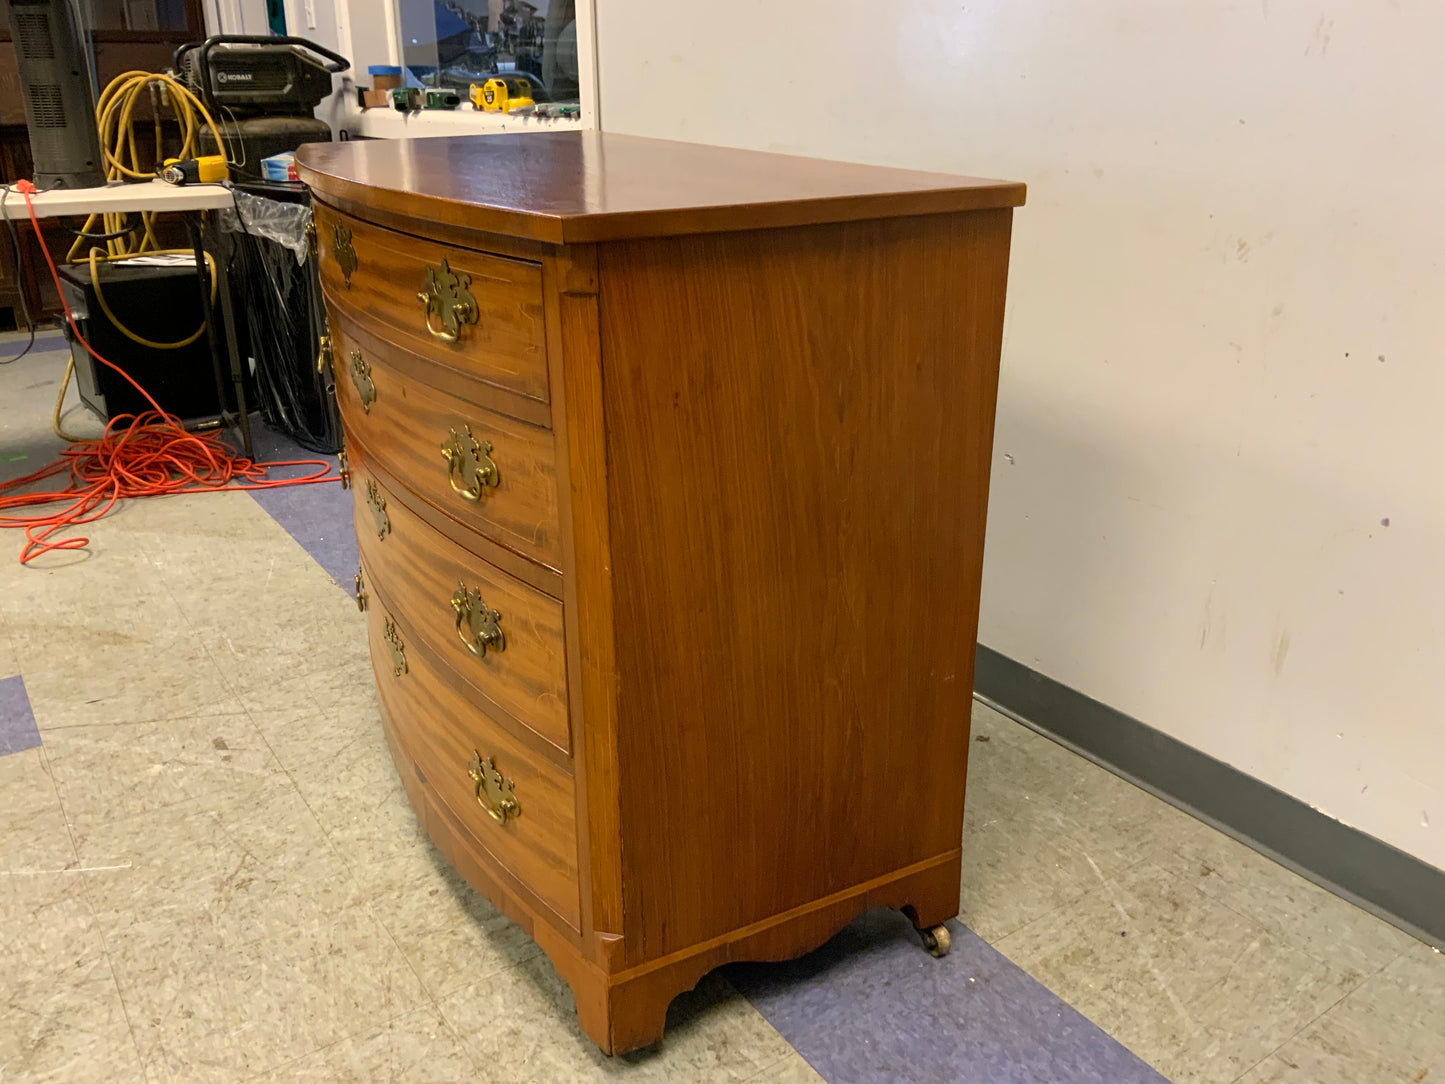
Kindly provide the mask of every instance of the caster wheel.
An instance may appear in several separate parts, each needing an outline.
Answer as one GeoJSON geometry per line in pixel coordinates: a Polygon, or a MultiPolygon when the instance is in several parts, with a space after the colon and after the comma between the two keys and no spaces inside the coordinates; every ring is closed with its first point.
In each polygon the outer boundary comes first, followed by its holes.
{"type": "Polygon", "coordinates": [[[951,936],[945,925],[939,925],[928,929],[924,929],[919,931],[924,947],[933,957],[940,958],[946,956],[951,948],[951,936]]]}

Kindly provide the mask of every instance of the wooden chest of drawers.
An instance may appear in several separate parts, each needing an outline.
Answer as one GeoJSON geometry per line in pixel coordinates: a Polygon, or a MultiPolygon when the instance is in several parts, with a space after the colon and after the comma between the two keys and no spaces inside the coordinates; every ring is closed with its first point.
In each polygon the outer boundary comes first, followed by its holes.
{"type": "Polygon", "coordinates": [[[575,992],[582,1027],[611,1053],[659,1038],[668,1001],[714,967],[733,960],[784,959],[815,947],[869,906],[904,908],[936,952],[948,947],[938,927],[957,910],[972,671],[1011,217],[1023,186],[589,133],[560,133],[307,146],[297,164],[315,193],[318,241],[362,557],[359,577],[388,740],[410,797],[432,838],[464,875],[538,941],[575,992]]]}

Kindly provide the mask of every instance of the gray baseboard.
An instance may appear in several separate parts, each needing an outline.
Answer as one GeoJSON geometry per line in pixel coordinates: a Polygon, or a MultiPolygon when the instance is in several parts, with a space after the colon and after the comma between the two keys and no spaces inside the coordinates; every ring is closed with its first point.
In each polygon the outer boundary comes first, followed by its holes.
{"type": "Polygon", "coordinates": [[[1445,949],[1445,873],[1394,847],[1311,808],[1307,804],[1098,701],[1092,699],[980,644],[974,683],[978,699],[1226,833],[1316,883],[1435,947],[1445,949]]]}

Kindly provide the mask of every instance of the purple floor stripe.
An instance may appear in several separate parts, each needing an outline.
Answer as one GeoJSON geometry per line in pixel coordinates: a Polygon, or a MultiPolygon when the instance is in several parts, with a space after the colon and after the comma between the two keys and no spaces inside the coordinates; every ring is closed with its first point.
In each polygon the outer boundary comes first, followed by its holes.
{"type": "Polygon", "coordinates": [[[1169,1084],[1163,1077],[967,929],[952,923],[953,948],[949,956],[935,961],[924,952],[908,921],[896,911],[871,911],[817,951],[791,963],[775,965],[745,964],[727,969],[730,980],[830,1084],[1169,1084]]]}
{"type": "MultiPolygon", "coordinates": [[[[30,351],[32,355],[67,348],[63,333],[51,331],[37,331],[34,345],[30,351]]],[[[28,337],[0,342],[0,358],[9,358],[18,356],[26,350],[28,343],[28,337]]]]}
{"type": "MultiPolygon", "coordinates": [[[[252,496],[321,566],[332,578],[349,591],[359,563],[358,549],[353,526],[350,494],[335,483],[250,491],[252,496]]],[[[335,459],[307,451],[287,438],[266,428],[257,417],[253,417],[253,439],[257,460],[335,459]]],[[[288,469],[291,474],[308,474],[311,468],[288,469]]],[[[288,473],[278,469],[276,477],[288,473]]]]}
{"type": "Polygon", "coordinates": [[[22,678],[18,675],[0,679],[0,756],[18,752],[39,746],[41,739],[22,678]]]}

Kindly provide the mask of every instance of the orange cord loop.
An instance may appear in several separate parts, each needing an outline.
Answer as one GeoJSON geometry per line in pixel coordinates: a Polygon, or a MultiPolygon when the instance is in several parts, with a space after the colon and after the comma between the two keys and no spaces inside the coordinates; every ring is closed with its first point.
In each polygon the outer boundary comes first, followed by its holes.
{"type": "MultiPolygon", "coordinates": [[[[163,411],[152,397],[124,370],[98,354],[82,335],[67,304],[64,312],[75,337],[93,358],[123,376],[153,408],[140,414],[113,417],[99,439],[72,442],[57,461],[31,474],[0,485],[0,512],[67,501],[66,507],[40,515],[0,515],[0,527],[23,528],[26,540],[19,555],[22,565],[49,551],[81,549],[90,543],[87,537],[62,533],[104,517],[121,498],[268,488],[339,481],[327,460],[304,460],[258,463],[237,454],[215,434],[198,435],[186,431],[180,419],[163,411]],[[6,493],[13,490],[69,471],[66,487],[52,492],[6,493]],[[278,466],[314,466],[320,469],[297,478],[269,479],[267,469],[278,466]]],[[[34,231],[63,302],[64,295],[52,256],[46,246],[31,199],[36,187],[24,179],[12,187],[24,196],[34,231]]]]}

